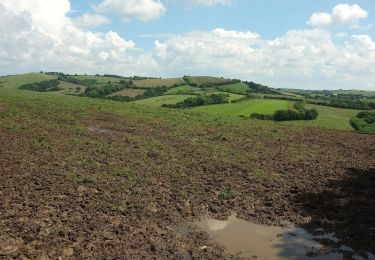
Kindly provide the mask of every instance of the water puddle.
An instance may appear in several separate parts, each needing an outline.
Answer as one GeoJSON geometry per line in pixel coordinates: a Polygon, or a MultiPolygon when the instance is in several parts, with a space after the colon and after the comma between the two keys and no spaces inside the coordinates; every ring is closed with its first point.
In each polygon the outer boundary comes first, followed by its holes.
{"type": "Polygon", "coordinates": [[[233,214],[227,220],[223,221],[212,219],[206,216],[196,223],[198,226],[210,235],[212,239],[226,247],[229,253],[242,257],[258,259],[331,259],[341,259],[349,256],[355,259],[375,259],[375,255],[365,253],[357,254],[349,247],[340,244],[334,233],[326,233],[320,229],[312,234],[301,228],[292,227],[286,228],[256,224],[245,221],[238,218],[233,214]],[[325,246],[318,241],[328,241],[329,246],[325,246]]]}

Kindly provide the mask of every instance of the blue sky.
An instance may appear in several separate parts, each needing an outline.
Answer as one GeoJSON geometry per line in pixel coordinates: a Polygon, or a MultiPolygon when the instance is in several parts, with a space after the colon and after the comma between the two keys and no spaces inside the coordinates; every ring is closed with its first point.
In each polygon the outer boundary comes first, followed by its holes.
{"type": "Polygon", "coordinates": [[[41,70],[71,73],[109,73],[123,75],[137,75],[171,77],[185,75],[209,75],[255,81],[277,87],[320,89],[364,89],[375,90],[375,2],[371,0],[341,1],[329,0],[265,0],[261,1],[231,0],[91,0],[87,1],[71,0],[0,0],[0,21],[2,25],[0,32],[0,70],[2,74],[18,73],[41,70]]]}
{"type": "MultiPolygon", "coordinates": [[[[312,28],[306,22],[312,13],[319,11],[328,12],[335,6],[344,1],[330,0],[316,0],[312,1],[290,0],[264,0],[260,1],[238,0],[230,4],[218,5],[209,7],[201,6],[190,6],[179,1],[167,3],[167,12],[159,19],[146,22],[134,20],[124,23],[119,17],[113,16],[112,24],[99,27],[99,30],[103,31],[114,30],[124,37],[132,39],[137,39],[137,43],[143,47],[148,48],[152,47],[154,39],[160,39],[160,37],[151,37],[146,39],[138,36],[145,34],[165,34],[170,33],[177,34],[196,30],[207,31],[220,27],[230,30],[258,32],[263,38],[272,39],[280,36],[290,29],[297,29],[312,28]]],[[[71,17],[77,17],[92,10],[91,6],[99,4],[102,1],[85,1],[73,0],[71,3],[73,12],[68,15],[71,17]]],[[[367,20],[364,24],[375,24],[375,2],[371,0],[361,0],[357,1],[345,1],[345,3],[352,4],[357,4],[369,12],[369,16],[367,20]]],[[[352,30],[349,28],[334,28],[333,31],[364,32],[374,38],[375,34],[374,27],[370,30],[352,30]]]]}

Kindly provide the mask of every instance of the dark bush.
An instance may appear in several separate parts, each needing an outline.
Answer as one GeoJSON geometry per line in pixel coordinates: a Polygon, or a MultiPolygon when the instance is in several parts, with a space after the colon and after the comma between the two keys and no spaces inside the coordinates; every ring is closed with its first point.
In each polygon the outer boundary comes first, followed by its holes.
{"type": "Polygon", "coordinates": [[[55,79],[53,80],[43,81],[35,83],[27,84],[20,86],[19,88],[23,90],[28,90],[42,92],[56,91],[60,91],[62,89],[58,87],[60,83],[61,82],[55,79]]]}

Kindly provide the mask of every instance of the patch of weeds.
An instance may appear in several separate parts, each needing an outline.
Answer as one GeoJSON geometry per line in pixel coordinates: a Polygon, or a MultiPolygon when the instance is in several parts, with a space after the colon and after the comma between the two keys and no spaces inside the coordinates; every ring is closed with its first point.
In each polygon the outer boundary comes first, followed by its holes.
{"type": "Polygon", "coordinates": [[[232,189],[228,187],[229,188],[226,188],[220,192],[219,196],[221,199],[228,200],[234,199],[237,195],[238,197],[238,193],[232,189]]]}

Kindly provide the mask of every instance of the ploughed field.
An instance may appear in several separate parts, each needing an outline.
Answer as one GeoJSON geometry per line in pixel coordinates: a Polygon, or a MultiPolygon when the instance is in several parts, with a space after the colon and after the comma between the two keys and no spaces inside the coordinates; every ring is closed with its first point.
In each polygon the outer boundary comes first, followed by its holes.
{"type": "Polygon", "coordinates": [[[239,218],[258,223],[281,225],[287,221],[308,229],[320,228],[337,233],[337,237],[356,250],[375,252],[375,136],[345,131],[298,127],[259,121],[238,117],[222,117],[185,110],[176,110],[47,93],[38,93],[0,88],[0,258],[38,259],[57,258],[151,258],[235,258],[210,239],[207,233],[190,223],[205,215],[223,219],[235,212],[239,218]],[[178,227],[189,225],[188,232],[181,232],[178,227]]]}

